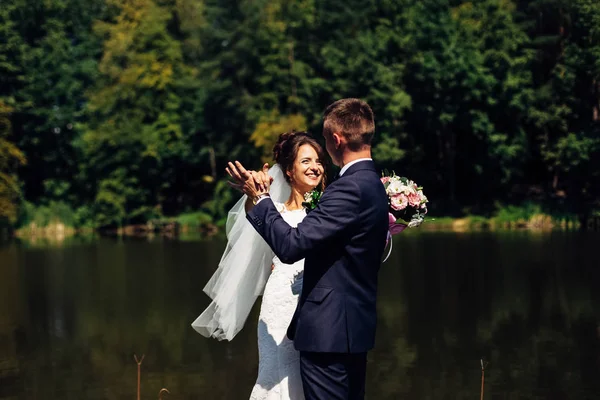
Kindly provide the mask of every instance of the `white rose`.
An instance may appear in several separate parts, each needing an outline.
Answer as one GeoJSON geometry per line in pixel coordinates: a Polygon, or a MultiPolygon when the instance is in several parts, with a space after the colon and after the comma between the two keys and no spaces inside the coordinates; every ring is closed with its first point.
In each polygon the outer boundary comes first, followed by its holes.
{"type": "Polygon", "coordinates": [[[413,193],[414,193],[414,191],[412,187],[408,185],[402,185],[400,191],[402,193],[407,194],[405,195],[409,195],[413,193]]]}
{"type": "Polygon", "coordinates": [[[403,186],[401,182],[397,180],[392,180],[387,188],[387,193],[392,195],[395,194],[401,193],[402,188],[403,186]]]}

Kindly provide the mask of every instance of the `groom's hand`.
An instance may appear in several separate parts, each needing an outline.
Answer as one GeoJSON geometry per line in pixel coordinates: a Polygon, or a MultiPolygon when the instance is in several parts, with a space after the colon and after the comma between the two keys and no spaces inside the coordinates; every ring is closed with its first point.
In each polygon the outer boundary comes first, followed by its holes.
{"type": "Polygon", "coordinates": [[[263,171],[259,172],[246,170],[240,162],[237,161],[234,163],[229,162],[226,170],[229,175],[234,179],[235,183],[230,183],[231,186],[241,191],[253,200],[262,194],[268,193],[272,179],[268,174],[268,164],[263,165],[263,171]]]}
{"type": "Polygon", "coordinates": [[[273,181],[273,178],[269,175],[268,170],[269,172],[269,163],[264,163],[262,171],[257,172],[253,171],[253,175],[256,182],[267,192],[270,190],[270,186],[273,181]]]}

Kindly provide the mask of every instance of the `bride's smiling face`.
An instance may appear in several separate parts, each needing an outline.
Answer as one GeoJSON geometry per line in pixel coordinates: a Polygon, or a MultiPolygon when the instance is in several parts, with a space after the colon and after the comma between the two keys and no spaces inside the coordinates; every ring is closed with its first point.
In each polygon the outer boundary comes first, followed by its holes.
{"type": "Polygon", "coordinates": [[[305,144],[299,147],[298,152],[291,171],[287,171],[287,175],[290,177],[291,185],[301,192],[307,192],[313,189],[319,185],[323,177],[324,169],[322,162],[319,158],[317,151],[309,144],[305,144]]]}

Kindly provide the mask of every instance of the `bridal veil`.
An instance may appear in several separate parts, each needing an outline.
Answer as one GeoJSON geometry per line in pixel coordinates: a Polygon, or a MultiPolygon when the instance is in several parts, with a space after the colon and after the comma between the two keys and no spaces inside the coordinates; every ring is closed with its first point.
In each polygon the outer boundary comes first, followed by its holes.
{"type": "MultiPolygon", "coordinates": [[[[229,211],[226,224],[227,244],[216,271],[206,285],[203,290],[212,300],[210,304],[198,318],[192,323],[192,327],[203,336],[215,338],[219,340],[231,340],[242,328],[258,296],[262,294],[267,280],[271,272],[272,261],[274,254],[268,245],[246,219],[245,204],[247,197],[245,194],[229,211]]],[[[284,203],[289,197],[291,189],[279,165],[275,164],[268,172],[273,179],[270,189],[271,199],[275,202],[284,203]]]]}

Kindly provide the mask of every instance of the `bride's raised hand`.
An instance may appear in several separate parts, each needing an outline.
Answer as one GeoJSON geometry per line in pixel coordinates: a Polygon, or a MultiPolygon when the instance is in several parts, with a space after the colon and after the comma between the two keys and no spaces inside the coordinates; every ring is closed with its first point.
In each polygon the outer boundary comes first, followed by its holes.
{"type": "Polygon", "coordinates": [[[229,162],[226,171],[232,177],[236,183],[230,185],[246,194],[249,198],[254,199],[258,197],[259,195],[268,193],[269,186],[263,187],[262,183],[257,180],[260,178],[255,178],[259,172],[246,170],[238,160],[233,163],[229,162]]]}
{"type": "Polygon", "coordinates": [[[226,167],[226,171],[234,180],[238,184],[244,184],[247,180],[251,178],[251,173],[245,169],[239,161],[235,161],[235,164],[231,162],[228,162],[228,167],[226,167]]]}
{"type": "Polygon", "coordinates": [[[226,167],[226,171],[230,177],[235,181],[233,182],[227,182],[230,186],[239,191],[244,193],[244,188],[245,184],[249,181],[254,181],[253,172],[255,171],[248,171],[244,168],[242,164],[237,161],[234,163],[228,161],[228,167],[226,167]]]}

